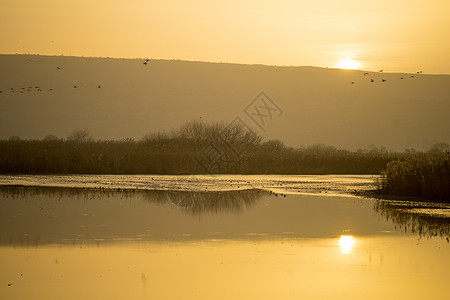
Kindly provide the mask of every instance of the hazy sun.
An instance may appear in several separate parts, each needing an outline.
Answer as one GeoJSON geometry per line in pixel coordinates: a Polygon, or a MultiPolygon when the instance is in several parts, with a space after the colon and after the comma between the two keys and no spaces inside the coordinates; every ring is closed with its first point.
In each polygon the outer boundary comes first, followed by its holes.
{"type": "Polygon", "coordinates": [[[343,69],[355,69],[359,68],[360,65],[359,64],[357,61],[350,59],[345,59],[339,62],[338,68],[343,69]]]}

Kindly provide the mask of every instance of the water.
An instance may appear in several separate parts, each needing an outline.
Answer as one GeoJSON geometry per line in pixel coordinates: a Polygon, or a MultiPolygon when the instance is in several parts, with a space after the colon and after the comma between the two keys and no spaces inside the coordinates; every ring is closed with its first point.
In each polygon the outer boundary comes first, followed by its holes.
{"type": "Polygon", "coordinates": [[[59,176],[31,175],[10,176],[0,175],[0,185],[14,185],[60,187],[68,187],[110,189],[141,190],[202,191],[223,191],[253,189],[264,189],[278,193],[301,194],[311,194],[324,193],[344,195],[348,196],[349,192],[362,191],[374,188],[374,183],[377,177],[372,175],[255,175],[180,175],[176,176],[168,175],[63,175],[59,176]]]}
{"type": "Polygon", "coordinates": [[[413,203],[362,198],[352,193],[374,188],[371,176],[141,176],[111,176],[0,176],[0,240],[0,294],[2,299],[304,299],[439,299],[447,297],[450,271],[450,205],[431,203],[413,203]]]}

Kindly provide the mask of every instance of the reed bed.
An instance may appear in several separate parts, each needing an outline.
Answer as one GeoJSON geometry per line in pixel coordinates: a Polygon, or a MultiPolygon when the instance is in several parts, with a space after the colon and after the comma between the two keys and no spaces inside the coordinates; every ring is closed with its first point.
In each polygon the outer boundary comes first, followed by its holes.
{"type": "Polygon", "coordinates": [[[383,194],[418,197],[446,202],[450,202],[450,152],[435,153],[427,152],[413,155],[402,159],[389,162],[383,172],[379,182],[379,191],[383,194]]]}

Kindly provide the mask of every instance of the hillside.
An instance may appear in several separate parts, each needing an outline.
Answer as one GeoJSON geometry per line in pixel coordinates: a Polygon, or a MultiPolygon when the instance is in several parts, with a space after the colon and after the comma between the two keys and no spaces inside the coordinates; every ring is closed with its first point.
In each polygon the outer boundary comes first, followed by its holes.
{"type": "Polygon", "coordinates": [[[100,139],[140,138],[147,133],[174,128],[189,120],[200,119],[230,122],[238,116],[256,131],[267,138],[281,140],[287,145],[298,146],[322,143],[350,149],[365,148],[370,144],[381,145],[397,150],[408,148],[426,149],[436,142],[450,142],[450,75],[376,73],[360,71],[305,67],[285,67],[158,60],[150,60],[145,66],[142,59],[85,58],[75,57],[24,55],[0,55],[0,140],[16,135],[22,138],[41,139],[49,133],[64,138],[77,128],[88,128],[94,137],[100,139]],[[243,111],[262,90],[284,111],[282,115],[267,121],[266,133],[259,130],[243,111]]]}

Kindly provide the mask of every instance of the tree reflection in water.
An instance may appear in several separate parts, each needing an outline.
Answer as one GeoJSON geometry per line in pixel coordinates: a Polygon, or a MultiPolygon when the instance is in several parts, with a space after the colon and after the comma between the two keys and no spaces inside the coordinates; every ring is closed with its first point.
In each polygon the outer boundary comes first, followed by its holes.
{"type": "Polygon", "coordinates": [[[269,193],[261,190],[242,190],[238,191],[205,192],[200,192],[178,191],[180,192],[166,191],[154,192],[150,191],[145,193],[145,200],[151,203],[166,204],[170,204],[194,215],[200,215],[206,213],[220,214],[223,213],[236,213],[246,208],[250,208],[259,201],[264,194],[268,194],[269,193]]]}
{"type": "Polygon", "coordinates": [[[145,202],[160,205],[171,205],[194,215],[200,215],[204,213],[212,213],[216,214],[229,213],[236,213],[246,208],[249,208],[256,204],[264,195],[269,195],[269,192],[263,190],[255,189],[232,191],[191,192],[187,191],[154,190],[124,189],[99,189],[77,188],[53,187],[33,187],[11,186],[1,186],[0,192],[3,197],[10,197],[14,199],[20,199],[26,196],[45,196],[49,199],[60,201],[70,201],[70,199],[74,199],[87,201],[95,198],[106,197],[114,197],[129,198],[129,199],[142,197],[145,202]]]}
{"type": "Polygon", "coordinates": [[[429,238],[437,236],[444,238],[449,242],[450,236],[450,207],[448,204],[417,202],[383,200],[376,200],[374,207],[375,211],[397,226],[404,228],[405,232],[410,232],[416,234],[421,238],[425,237],[429,238]]]}

